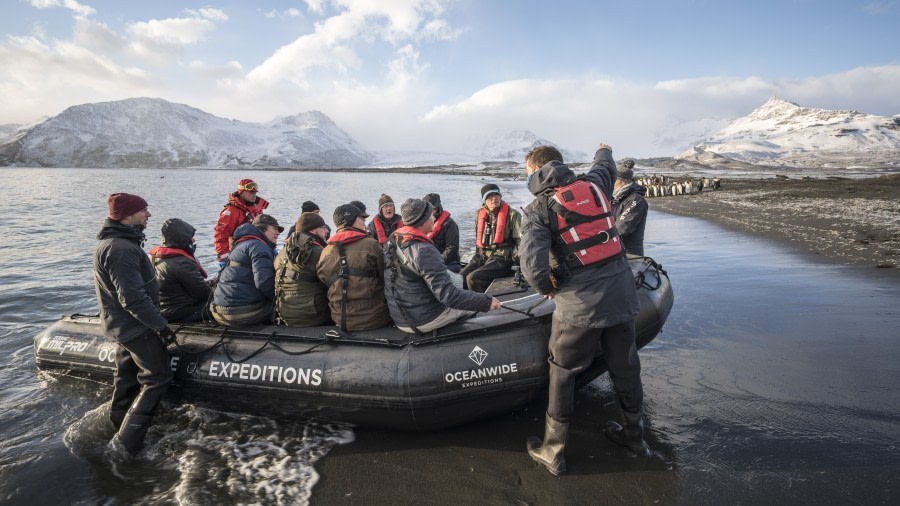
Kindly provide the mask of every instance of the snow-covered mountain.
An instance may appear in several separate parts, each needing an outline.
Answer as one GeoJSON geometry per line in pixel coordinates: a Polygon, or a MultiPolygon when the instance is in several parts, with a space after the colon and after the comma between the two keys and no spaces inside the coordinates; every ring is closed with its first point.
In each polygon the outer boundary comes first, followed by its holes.
{"type": "Polygon", "coordinates": [[[712,154],[754,164],[800,167],[855,166],[896,166],[900,161],[900,115],[889,117],[871,115],[855,111],[808,108],[777,98],[772,98],[747,116],[735,120],[722,130],[675,158],[703,163],[716,159],[712,154]]]}
{"type": "Polygon", "coordinates": [[[189,106],[150,98],[134,98],[119,101],[72,106],[58,115],[29,128],[24,128],[0,142],[0,165],[67,167],[192,167],[215,166],[291,167],[356,167],[367,163],[374,157],[320,112],[312,111],[278,119],[266,124],[251,123],[221,118],[189,106]]]}
{"type": "Polygon", "coordinates": [[[499,131],[485,140],[480,146],[479,157],[485,161],[513,161],[523,163],[527,153],[537,146],[548,145],[559,149],[565,161],[573,163],[590,161],[590,157],[583,152],[565,149],[550,141],[539,137],[529,130],[514,130],[510,131],[499,131]]]}

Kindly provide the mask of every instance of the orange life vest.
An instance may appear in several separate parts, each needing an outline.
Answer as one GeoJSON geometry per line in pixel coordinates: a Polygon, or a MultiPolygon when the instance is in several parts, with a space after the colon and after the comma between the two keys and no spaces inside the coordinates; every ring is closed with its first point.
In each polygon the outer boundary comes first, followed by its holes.
{"type": "Polygon", "coordinates": [[[450,216],[450,213],[446,211],[442,211],[442,212],[434,224],[431,232],[427,234],[428,239],[433,239],[440,231],[442,227],[447,220],[450,216]]]}
{"type": "MultiPolygon", "coordinates": [[[[503,202],[498,212],[493,238],[490,244],[495,246],[503,244],[509,213],[509,205],[505,202],[503,202]]],[[[479,211],[477,218],[476,237],[476,244],[479,249],[485,249],[483,238],[486,223],[488,218],[488,212],[486,208],[482,207],[479,211]]]]}
{"type": "MultiPolygon", "coordinates": [[[[376,238],[379,244],[384,244],[388,238],[388,235],[383,223],[377,215],[373,220],[374,225],[376,232],[376,238]]],[[[403,227],[404,225],[401,218],[397,223],[397,228],[403,227]]]]}

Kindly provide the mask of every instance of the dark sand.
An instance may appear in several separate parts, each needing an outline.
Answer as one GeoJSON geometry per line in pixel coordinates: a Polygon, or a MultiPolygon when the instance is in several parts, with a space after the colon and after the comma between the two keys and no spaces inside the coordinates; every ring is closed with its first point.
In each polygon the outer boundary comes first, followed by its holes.
{"type": "Polygon", "coordinates": [[[818,256],[821,260],[877,268],[885,274],[900,275],[900,174],[860,180],[840,179],[750,179],[724,180],[720,190],[684,195],[647,199],[652,209],[711,221],[735,230],[766,237],[787,244],[797,251],[818,256]]]}

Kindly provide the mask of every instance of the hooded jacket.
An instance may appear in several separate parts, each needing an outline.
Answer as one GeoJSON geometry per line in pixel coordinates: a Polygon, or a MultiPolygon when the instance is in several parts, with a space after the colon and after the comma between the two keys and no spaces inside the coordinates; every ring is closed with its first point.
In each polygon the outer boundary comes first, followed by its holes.
{"type": "Polygon", "coordinates": [[[160,291],[160,308],[163,316],[170,322],[177,322],[193,314],[199,308],[207,303],[212,289],[207,282],[205,272],[192,253],[192,241],[195,231],[194,227],[181,220],[171,220],[169,227],[163,227],[162,246],[151,249],[150,254],[160,291]]]}
{"type": "Polygon", "coordinates": [[[232,250],[234,242],[234,233],[240,225],[251,222],[256,216],[262,213],[269,205],[268,201],[258,196],[253,204],[247,204],[236,191],[228,195],[228,201],[221,211],[214,229],[214,244],[217,257],[227,254],[232,250]]]}
{"type": "Polygon", "coordinates": [[[342,314],[342,280],[339,275],[340,267],[339,243],[343,244],[349,270],[348,287],[346,305],[347,310],[346,315],[347,330],[352,331],[373,329],[386,326],[390,321],[388,310],[384,296],[384,257],[381,246],[364,231],[351,227],[346,227],[338,230],[336,234],[329,239],[317,265],[317,277],[327,288],[328,299],[332,320],[340,326],[342,314]]]}
{"type": "Polygon", "coordinates": [[[107,219],[98,235],[99,242],[93,254],[93,271],[96,295],[99,306],[102,328],[105,335],[122,343],[144,335],[149,331],[159,332],[168,324],[159,311],[159,287],[149,258],[142,248],[144,237],[142,228],[122,224],[116,220],[107,219]]]}
{"type": "Polygon", "coordinates": [[[424,325],[436,319],[448,307],[455,309],[484,312],[489,311],[492,300],[490,296],[480,293],[459,289],[452,283],[442,256],[432,242],[422,233],[412,227],[403,227],[395,232],[385,250],[384,292],[391,317],[396,325],[407,327],[424,325]]]}
{"type": "Polygon", "coordinates": [[[330,321],[326,287],[317,277],[316,268],[325,245],[324,241],[317,236],[306,232],[295,232],[289,236],[275,260],[276,283],[275,288],[275,308],[278,315],[285,324],[292,326],[313,326],[322,325],[330,321]]]}
{"type": "MultiPolygon", "coordinates": [[[[634,318],[639,308],[633,277],[629,266],[623,255],[612,261],[591,265],[577,271],[567,278],[558,280],[560,286],[554,287],[551,281],[551,270],[557,263],[554,258],[551,265],[551,247],[553,239],[550,229],[544,225],[543,211],[538,198],[525,207],[522,223],[522,238],[520,246],[521,270],[527,281],[541,294],[556,293],[556,307],[555,316],[564,323],[583,328],[603,328],[626,322],[634,318]]],[[[528,189],[536,196],[547,190],[572,183],[577,178],[570,168],[562,162],[552,161],[542,167],[529,178],[528,189]]],[[[615,163],[609,149],[601,149],[596,152],[592,166],[586,177],[600,188],[609,199],[617,173],[615,163]]]]}
{"type": "Polygon", "coordinates": [[[643,256],[644,252],[643,244],[646,221],[648,210],[648,205],[645,199],[646,188],[633,182],[624,188],[620,196],[614,199],[612,203],[616,211],[616,228],[627,253],[643,256]]]}
{"type": "Polygon", "coordinates": [[[213,303],[218,306],[232,307],[257,305],[274,300],[274,246],[257,227],[249,223],[245,223],[237,228],[234,233],[235,247],[231,253],[229,261],[221,272],[214,293],[213,303]]]}

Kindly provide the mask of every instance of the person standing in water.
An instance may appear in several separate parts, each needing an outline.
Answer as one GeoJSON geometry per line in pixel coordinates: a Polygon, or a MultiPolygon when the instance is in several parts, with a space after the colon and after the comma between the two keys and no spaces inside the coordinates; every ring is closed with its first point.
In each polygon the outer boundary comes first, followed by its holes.
{"type": "Polygon", "coordinates": [[[173,377],[165,344],[176,338],[159,309],[159,286],[149,257],[143,249],[144,230],[151,215],[146,201],[139,196],[125,193],[113,193],[108,198],[108,217],[98,235],[99,242],[93,252],[93,274],[103,333],[117,342],[115,359],[116,369],[109,417],[117,431],[112,444],[123,447],[131,457],[139,452],[156,410],[173,377]]]}

